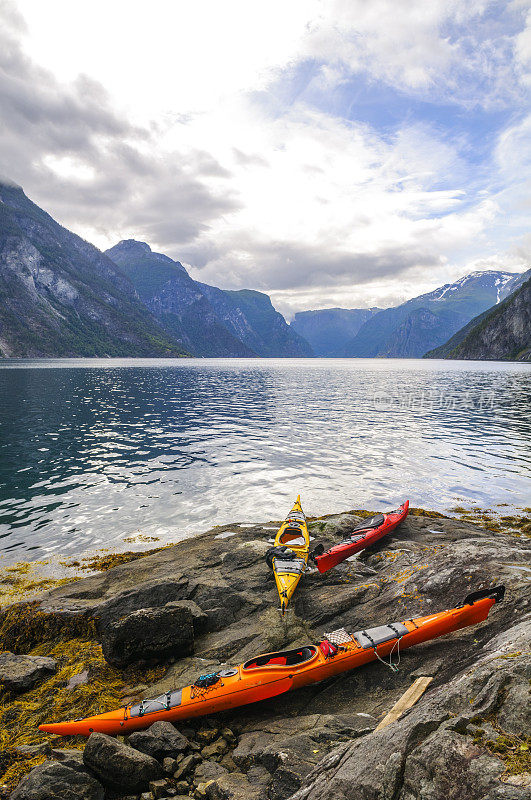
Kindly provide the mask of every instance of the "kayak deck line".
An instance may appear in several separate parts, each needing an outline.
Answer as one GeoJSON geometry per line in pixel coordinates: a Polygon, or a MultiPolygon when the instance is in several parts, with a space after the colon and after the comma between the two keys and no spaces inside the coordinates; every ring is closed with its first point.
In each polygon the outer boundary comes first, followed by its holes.
{"type": "Polygon", "coordinates": [[[290,650],[263,654],[251,659],[236,667],[201,676],[192,684],[154,699],[78,720],[39,725],[41,731],[62,735],[78,734],[88,736],[95,731],[113,735],[124,734],[147,727],[157,720],[175,721],[220,712],[274,697],[289,691],[318,682],[390,655],[398,645],[403,649],[484,621],[495,603],[503,600],[505,589],[502,585],[469,594],[460,606],[430,615],[382,625],[350,633],[342,629],[325,635],[320,643],[307,645],[290,650]]]}

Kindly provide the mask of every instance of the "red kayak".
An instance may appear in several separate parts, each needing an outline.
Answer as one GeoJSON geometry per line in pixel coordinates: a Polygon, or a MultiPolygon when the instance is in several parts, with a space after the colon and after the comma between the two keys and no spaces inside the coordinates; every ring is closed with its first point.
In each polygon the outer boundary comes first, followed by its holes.
{"type": "Polygon", "coordinates": [[[313,558],[320,573],[324,573],[347,558],[371,545],[396,528],[407,516],[409,507],[409,501],[405,501],[397,510],[387,513],[380,513],[364,520],[352,530],[348,538],[324,552],[319,553],[318,548],[314,549],[313,558]]]}

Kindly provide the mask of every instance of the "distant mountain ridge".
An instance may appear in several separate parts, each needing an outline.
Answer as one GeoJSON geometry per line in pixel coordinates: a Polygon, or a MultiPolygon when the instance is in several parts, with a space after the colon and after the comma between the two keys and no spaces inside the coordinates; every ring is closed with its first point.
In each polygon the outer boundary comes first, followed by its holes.
{"type": "Polygon", "coordinates": [[[142,300],[163,328],[193,355],[201,356],[232,357],[258,356],[263,357],[312,357],[313,352],[309,344],[288,326],[282,315],[275,310],[268,295],[252,290],[227,291],[193,280],[181,264],[164,255],[152,251],[148,244],[134,240],[123,240],[105,252],[132,282],[142,300]]]}
{"type": "Polygon", "coordinates": [[[389,309],[326,309],[297,313],[291,325],[275,310],[268,295],[249,289],[234,291],[220,289],[194,280],[181,263],[154,251],[145,243],[131,239],[122,241],[104,253],[65,228],[30,200],[19,186],[0,181],[0,357],[139,356],[309,357],[313,356],[418,357],[428,353],[429,357],[528,358],[528,331],[529,275],[495,270],[478,271],[389,309]]]}
{"type": "Polygon", "coordinates": [[[355,336],[363,324],[372,316],[381,310],[380,308],[360,309],[327,308],[296,313],[290,327],[307,340],[310,344],[316,356],[331,357],[343,355],[346,342],[355,336]]]}
{"type": "Polygon", "coordinates": [[[181,344],[184,349],[196,356],[252,356],[256,354],[230,333],[221,322],[201,289],[189,275],[181,264],[162,254],[156,253],[145,243],[134,240],[124,240],[106,251],[106,255],[117,265],[133,284],[140,298],[164,329],[181,344]]]}
{"type": "Polygon", "coordinates": [[[350,341],[345,344],[344,355],[348,357],[422,357],[424,353],[443,344],[473,318],[502,300],[517,287],[522,279],[521,274],[495,270],[475,271],[452,284],[448,284],[410,300],[396,307],[383,310],[373,315],[350,341]]]}
{"type": "Polygon", "coordinates": [[[249,347],[262,357],[273,357],[279,355],[286,357],[311,357],[315,355],[309,343],[288,325],[282,315],[275,310],[268,295],[254,290],[245,289],[236,291],[222,290],[204,284],[200,284],[219,316],[230,331],[249,347]]]}
{"type": "Polygon", "coordinates": [[[110,259],[90,244],[61,226],[27,197],[21,187],[0,182],[0,356],[42,357],[53,356],[177,356],[187,354],[176,341],[164,331],[138,297],[130,282],[110,259]]]}
{"type": "Polygon", "coordinates": [[[521,276],[526,281],[503,301],[472,320],[443,345],[426,353],[425,358],[473,359],[478,360],[512,360],[531,361],[531,269],[521,276]]]}

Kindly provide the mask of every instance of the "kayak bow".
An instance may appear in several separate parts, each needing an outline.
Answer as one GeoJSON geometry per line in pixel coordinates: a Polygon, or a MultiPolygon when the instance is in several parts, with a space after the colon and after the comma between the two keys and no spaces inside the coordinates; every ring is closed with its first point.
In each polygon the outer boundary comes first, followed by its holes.
{"type": "Polygon", "coordinates": [[[410,502],[406,501],[395,511],[377,514],[363,521],[352,530],[348,538],[323,552],[319,552],[317,547],[312,557],[319,571],[324,573],[347,558],[373,544],[385,535],[395,529],[407,516],[410,502]]]}
{"type": "Polygon", "coordinates": [[[39,725],[40,731],[62,735],[78,734],[88,736],[95,731],[112,735],[125,734],[147,727],[159,720],[174,721],[215,713],[272,697],[303,686],[315,683],[375,660],[390,657],[395,652],[478,623],[486,619],[492,606],[503,599],[505,590],[502,585],[468,595],[461,606],[427,616],[382,625],[350,634],[343,629],[326,634],[322,642],[287,651],[263,654],[236,667],[201,676],[192,685],[106,713],[68,722],[39,725]]]}
{"type": "Polygon", "coordinates": [[[306,568],[309,554],[309,536],[305,516],[301,506],[299,495],[287,518],[281,526],[275,537],[274,545],[266,555],[266,561],[273,570],[280,601],[280,608],[283,616],[290,600],[306,568]]]}

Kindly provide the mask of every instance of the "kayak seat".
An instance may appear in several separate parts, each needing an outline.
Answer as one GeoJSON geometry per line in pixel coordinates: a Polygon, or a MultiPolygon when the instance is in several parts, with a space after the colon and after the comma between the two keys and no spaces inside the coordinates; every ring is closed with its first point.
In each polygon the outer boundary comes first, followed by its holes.
{"type": "Polygon", "coordinates": [[[403,623],[398,622],[380,626],[370,629],[358,631],[353,633],[353,637],[360,646],[364,649],[368,649],[396,638],[400,638],[409,632],[407,627],[403,623]]]}
{"type": "Polygon", "coordinates": [[[136,717],[155,712],[159,712],[169,708],[173,708],[181,705],[182,699],[182,690],[178,690],[161,695],[153,699],[144,700],[140,703],[133,705],[129,711],[129,717],[136,717]]]}
{"type": "Polygon", "coordinates": [[[385,520],[384,514],[380,513],[364,520],[352,529],[354,531],[363,530],[375,528],[379,527],[385,520]]]}
{"type": "Polygon", "coordinates": [[[277,652],[264,655],[244,663],[243,669],[251,669],[268,666],[293,666],[302,664],[310,660],[315,654],[316,650],[316,646],[306,646],[294,650],[277,652]]]}

